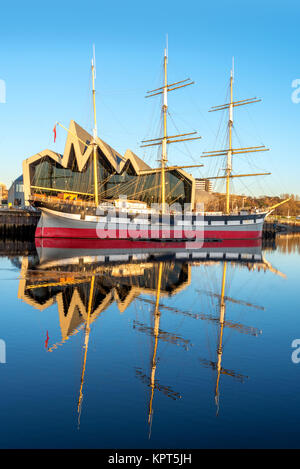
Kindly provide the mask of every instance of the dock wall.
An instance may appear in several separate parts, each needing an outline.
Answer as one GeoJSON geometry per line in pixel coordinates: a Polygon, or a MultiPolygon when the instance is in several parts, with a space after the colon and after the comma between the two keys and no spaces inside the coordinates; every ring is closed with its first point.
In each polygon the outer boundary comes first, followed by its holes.
{"type": "Polygon", "coordinates": [[[38,221],[40,217],[40,213],[29,210],[6,209],[4,210],[0,210],[0,239],[10,238],[19,239],[33,239],[35,231],[38,221]]]}

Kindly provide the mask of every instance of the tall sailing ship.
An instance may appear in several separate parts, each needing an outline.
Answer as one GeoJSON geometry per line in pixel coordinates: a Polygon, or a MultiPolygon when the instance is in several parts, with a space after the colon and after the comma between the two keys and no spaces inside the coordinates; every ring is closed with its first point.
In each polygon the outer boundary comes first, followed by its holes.
{"type": "MultiPolygon", "coordinates": [[[[232,156],[241,154],[268,150],[264,146],[237,148],[232,144],[233,108],[259,101],[255,98],[238,101],[233,100],[233,69],[230,78],[230,99],[228,103],[213,107],[211,111],[228,110],[228,147],[217,151],[203,152],[202,158],[226,156],[225,175],[207,179],[226,179],[226,197],[225,210],[221,212],[206,212],[195,203],[195,179],[184,170],[188,168],[199,167],[204,165],[168,166],[168,146],[176,142],[184,142],[201,138],[194,132],[168,136],[167,124],[168,108],[168,92],[194,84],[190,79],[168,84],[167,72],[168,56],[167,47],[164,52],[164,82],[162,87],[147,92],[147,97],[162,95],[163,136],[143,141],[142,147],[157,146],[161,147],[160,168],[151,168],[129,149],[123,156],[98,137],[97,128],[95,90],[95,59],[92,60],[92,88],[94,115],[94,128],[92,137],[72,120],[68,133],[65,151],[63,155],[46,150],[24,161],[23,165],[24,181],[27,193],[27,198],[31,204],[41,210],[41,217],[36,230],[36,238],[84,238],[91,239],[104,238],[183,241],[200,240],[252,239],[261,237],[265,218],[275,206],[265,211],[230,211],[230,182],[232,178],[265,175],[270,173],[245,174],[237,175],[232,173],[232,156]]],[[[56,139],[56,125],[54,129],[56,139]]]]}

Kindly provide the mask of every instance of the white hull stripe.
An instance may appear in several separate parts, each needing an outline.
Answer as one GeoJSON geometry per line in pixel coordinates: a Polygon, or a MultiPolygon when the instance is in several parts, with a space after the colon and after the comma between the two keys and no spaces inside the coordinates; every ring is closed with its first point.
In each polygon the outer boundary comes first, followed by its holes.
{"type": "MultiPolygon", "coordinates": [[[[263,226],[264,218],[257,219],[255,224],[253,219],[243,219],[241,216],[242,225],[239,218],[237,221],[229,220],[226,225],[224,220],[217,221],[213,220],[209,226],[207,221],[202,222],[198,220],[193,225],[188,221],[182,221],[176,225],[158,224],[148,226],[148,220],[144,220],[146,227],[143,222],[139,229],[148,231],[151,226],[151,231],[160,230],[168,230],[174,232],[186,229],[193,231],[203,231],[208,232],[220,229],[223,231],[261,231],[263,226]]],[[[104,230],[109,228],[106,217],[86,216],[84,220],[80,219],[80,215],[59,212],[44,208],[42,208],[43,217],[41,217],[38,227],[58,228],[63,227],[68,228],[95,229],[104,230]]],[[[135,219],[133,222],[128,219],[122,219],[116,218],[109,222],[116,225],[112,228],[124,230],[137,230],[139,224],[135,219]]]]}

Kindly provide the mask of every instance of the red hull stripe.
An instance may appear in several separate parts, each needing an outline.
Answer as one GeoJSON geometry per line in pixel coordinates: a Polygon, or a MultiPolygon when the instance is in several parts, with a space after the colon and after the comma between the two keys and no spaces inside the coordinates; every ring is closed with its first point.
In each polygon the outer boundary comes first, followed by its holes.
{"type": "MultiPolygon", "coordinates": [[[[127,230],[120,230],[112,231],[109,237],[109,233],[105,232],[103,238],[99,237],[99,230],[97,234],[96,229],[62,228],[37,227],[35,235],[38,238],[66,238],[97,239],[102,240],[107,239],[110,241],[117,239],[130,239],[137,240],[140,238],[148,238],[148,230],[136,232],[137,237],[133,239],[133,233],[128,234],[127,230]]],[[[219,240],[228,239],[259,239],[262,235],[261,230],[249,231],[239,231],[229,230],[207,231],[198,231],[198,236],[202,238],[204,232],[204,239],[215,239],[219,240]]],[[[175,236],[172,232],[165,232],[160,230],[154,233],[158,235],[148,239],[166,239],[164,240],[173,239],[180,241],[180,238],[175,236]]],[[[185,229],[186,241],[195,239],[196,231],[186,231],[185,229]]]]}
{"type": "Polygon", "coordinates": [[[190,246],[188,242],[177,242],[143,241],[124,240],[90,239],[62,238],[36,238],[35,242],[36,247],[70,249],[101,249],[105,250],[110,249],[150,249],[181,248],[185,249],[190,248],[232,248],[261,247],[261,239],[234,240],[230,239],[219,242],[206,242],[202,243],[193,242],[190,246]]]}

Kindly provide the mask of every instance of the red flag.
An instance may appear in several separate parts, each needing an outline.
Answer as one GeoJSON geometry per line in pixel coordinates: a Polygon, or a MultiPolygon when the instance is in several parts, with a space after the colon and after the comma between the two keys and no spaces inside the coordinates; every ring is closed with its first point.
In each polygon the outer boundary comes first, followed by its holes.
{"type": "Polygon", "coordinates": [[[56,123],[53,129],[54,135],[54,144],[56,140],[56,123]]]}
{"type": "Polygon", "coordinates": [[[49,340],[48,329],[47,332],[45,343],[45,348],[47,349],[48,348],[48,344],[49,340]]]}

